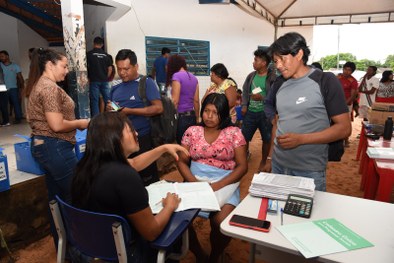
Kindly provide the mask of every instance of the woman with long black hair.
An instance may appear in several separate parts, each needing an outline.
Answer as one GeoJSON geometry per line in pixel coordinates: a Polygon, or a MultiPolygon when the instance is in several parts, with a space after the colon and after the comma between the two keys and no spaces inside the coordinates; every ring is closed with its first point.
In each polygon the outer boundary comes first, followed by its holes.
{"type": "Polygon", "coordinates": [[[137,156],[132,159],[126,159],[130,154],[139,151],[139,146],[137,134],[127,116],[119,112],[105,112],[94,117],[91,121],[88,128],[85,154],[78,164],[72,186],[72,202],[74,206],[90,211],[114,214],[120,215],[128,220],[133,231],[132,235],[135,239],[128,253],[131,262],[149,262],[154,261],[155,255],[146,242],[156,239],[163,230],[180,202],[180,198],[175,194],[169,194],[162,200],[163,208],[157,215],[153,215],[148,202],[148,194],[138,172],[160,157],[163,153],[168,152],[178,161],[178,151],[188,154],[184,148],[176,144],[165,144],[137,156]]]}

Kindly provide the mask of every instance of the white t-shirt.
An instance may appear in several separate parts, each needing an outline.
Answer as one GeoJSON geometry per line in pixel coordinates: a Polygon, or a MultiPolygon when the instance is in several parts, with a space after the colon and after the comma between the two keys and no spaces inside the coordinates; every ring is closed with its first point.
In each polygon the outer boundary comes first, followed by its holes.
{"type": "MultiPolygon", "coordinates": [[[[366,78],[365,84],[362,90],[371,90],[373,87],[377,89],[379,88],[379,79],[373,76],[369,79],[366,78]]],[[[362,105],[371,106],[368,102],[367,97],[365,96],[369,95],[371,99],[371,103],[374,103],[375,101],[375,96],[377,92],[376,90],[373,94],[358,93],[360,94],[360,106],[362,105]]]]}

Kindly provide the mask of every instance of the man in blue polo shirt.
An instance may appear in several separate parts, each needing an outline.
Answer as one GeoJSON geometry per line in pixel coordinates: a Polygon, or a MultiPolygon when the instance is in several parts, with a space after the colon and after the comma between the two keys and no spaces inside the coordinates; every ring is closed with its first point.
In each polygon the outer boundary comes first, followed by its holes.
{"type": "MultiPolygon", "coordinates": [[[[150,134],[151,128],[149,117],[163,113],[163,107],[159,91],[157,86],[151,78],[147,78],[146,83],[146,96],[149,106],[145,106],[138,92],[140,77],[138,70],[137,58],[135,53],[128,49],[122,49],[117,53],[115,60],[118,74],[122,80],[121,84],[116,85],[111,89],[110,96],[110,100],[116,103],[123,108],[121,111],[128,116],[138,134],[140,150],[131,156],[132,158],[153,148],[150,134]]],[[[159,180],[156,163],[154,161],[150,166],[139,172],[146,186],[147,185],[159,180]]],[[[110,103],[107,104],[107,109],[111,109],[110,103]]]]}
{"type": "MultiPolygon", "coordinates": [[[[3,71],[5,84],[6,85],[7,93],[8,97],[12,104],[14,108],[15,115],[15,119],[14,124],[20,124],[22,117],[21,102],[20,104],[21,93],[24,87],[24,80],[21,71],[20,67],[16,64],[10,61],[8,52],[3,49],[0,53],[0,59],[1,63],[0,64],[3,71]]],[[[7,120],[3,120],[2,126],[7,126],[11,124],[7,120]]],[[[8,108],[8,102],[4,101],[4,102],[8,108]]]]}
{"type": "Polygon", "coordinates": [[[162,92],[165,92],[165,88],[167,71],[166,68],[169,56],[170,56],[170,52],[171,52],[169,48],[163,47],[161,52],[161,56],[157,57],[154,62],[152,69],[151,76],[155,79],[157,84],[160,88],[162,92]]]}

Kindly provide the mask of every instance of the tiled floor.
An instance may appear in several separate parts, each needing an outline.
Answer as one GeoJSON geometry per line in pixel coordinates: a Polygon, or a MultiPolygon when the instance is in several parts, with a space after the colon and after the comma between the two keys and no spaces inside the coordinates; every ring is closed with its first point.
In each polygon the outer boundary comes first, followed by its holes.
{"type": "Polygon", "coordinates": [[[31,130],[25,119],[21,124],[17,124],[5,127],[0,127],[0,148],[4,148],[3,152],[7,155],[8,167],[9,171],[10,183],[12,185],[18,183],[37,177],[38,175],[31,174],[16,170],[16,160],[15,155],[14,144],[20,142],[24,142],[25,140],[21,138],[15,136],[15,134],[27,135],[29,137],[31,130]]]}

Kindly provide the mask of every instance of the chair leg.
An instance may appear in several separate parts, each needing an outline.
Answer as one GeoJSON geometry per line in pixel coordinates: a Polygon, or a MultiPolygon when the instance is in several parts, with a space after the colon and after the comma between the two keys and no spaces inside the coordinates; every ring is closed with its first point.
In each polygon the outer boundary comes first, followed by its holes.
{"type": "Polygon", "coordinates": [[[159,250],[158,254],[157,255],[157,263],[164,263],[165,261],[166,255],[166,251],[164,250],[159,250]]]}
{"type": "MultiPolygon", "coordinates": [[[[181,251],[178,253],[172,253],[169,255],[168,256],[169,259],[178,260],[179,260],[186,256],[187,253],[189,249],[189,242],[188,233],[188,229],[186,229],[182,235],[182,240],[181,251]]],[[[166,259],[166,251],[164,250],[159,250],[157,257],[157,263],[164,263],[166,259]]]]}
{"type": "Polygon", "coordinates": [[[122,227],[121,223],[117,222],[113,224],[112,223],[112,228],[115,244],[118,256],[118,259],[119,263],[127,263],[127,254],[124,239],[122,227]]]}
{"type": "Polygon", "coordinates": [[[182,235],[182,242],[181,251],[178,253],[172,253],[167,257],[174,260],[179,260],[186,256],[187,253],[189,249],[189,242],[188,233],[188,229],[186,229],[182,235]]]}
{"type": "Polygon", "coordinates": [[[66,234],[63,222],[59,208],[58,204],[56,200],[52,200],[49,205],[50,205],[50,209],[56,229],[58,236],[58,244],[57,259],[57,263],[63,263],[65,260],[66,249],[66,245],[67,241],[66,234]]]}

